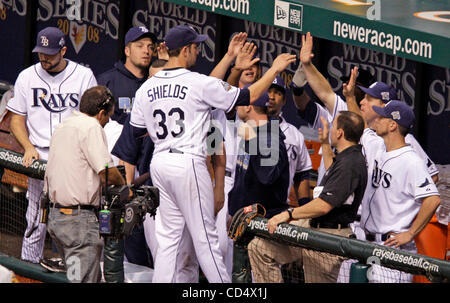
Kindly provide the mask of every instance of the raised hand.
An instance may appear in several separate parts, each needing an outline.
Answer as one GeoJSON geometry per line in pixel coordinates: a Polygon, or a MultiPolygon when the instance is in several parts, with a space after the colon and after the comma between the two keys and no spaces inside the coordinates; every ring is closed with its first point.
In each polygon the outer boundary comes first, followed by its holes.
{"type": "Polygon", "coordinates": [[[235,64],[235,68],[241,70],[245,70],[249,68],[260,61],[260,58],[256,58],[252,59],[257,49],[257,47],[254,43],[248,42],[246,42],[240,50],[236,58],[235,64]]]}
{"type": "Polygon", "coordinates": [[[320,117],[323,127],[318,129],[318,139],[321,144],[328,144],[329,142],[328,138],[329,136],[329,125],[327,120],[322,116],[320,116],[320,117]]]}
{"type": "Polygon", "coordinates": [[[227,54],[228,55],[234,58],[236,58],[244,45],[245,42],[247,38],[247,33],[243,32],[237,33],[239,34],[234,35],[230,42],[228,49],[227,54]]]}
{"type": "Polygon", "coordinates": [[[295,53],[294,55],[287,53],[283,53],[276,57],[272,64],[272,68],[273,68],[279,73],[286,69],[288,65],[296,61],[296,57],[295,53]]]}
{"type": "Polygon", "coordinates": [[[358,74],[358,67],[354,67],[351,71],[350,79],[349,79],[348,83],[344,83],[343,86],[343,94],[346,98],[355,96],[354,95],[354,93],[356,82],[356,81],[358,74]]]}
{"type": "Polygon", "coordinates": [[[302,34],[302,46],[300,50],[300,60],[302,64],[311,64],[311,59],[315,56],[312,52],[313,46],[313,38],[310,33],[311,32],[307,32],[306,36],[302,34]]]}
{"type": "Polygon", "coordinates": [[[168,48],[167,47],[165,43],[166,42],[162,42],[157,46],[158,59],[169,60],[168,48]]]}

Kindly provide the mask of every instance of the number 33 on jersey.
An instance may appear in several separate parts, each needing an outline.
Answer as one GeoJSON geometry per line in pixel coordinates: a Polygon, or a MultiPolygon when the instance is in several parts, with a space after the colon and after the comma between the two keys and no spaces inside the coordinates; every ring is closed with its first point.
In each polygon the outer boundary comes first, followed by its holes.
{"type": "Polygon", "coordinates": [[[212,107],[227,111],[233,108],[239,95],[240,90],[216,78],[209,77],[183,68],[178,68],[160,71],[144,83],[136,93],[135,102],[132,109],[130,124],[135,127],[146,128],[155,146],[154,154],[171,149],[175,149],[182,152],[202,157],[206,157],[206,139],[212,107]]]}

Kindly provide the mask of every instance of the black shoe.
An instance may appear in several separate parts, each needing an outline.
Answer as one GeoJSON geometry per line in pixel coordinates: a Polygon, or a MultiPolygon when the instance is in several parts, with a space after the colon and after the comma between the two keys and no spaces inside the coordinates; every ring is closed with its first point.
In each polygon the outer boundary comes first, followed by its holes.
{"type": "Polygon", "coordinates": [[[66,272],[66,267],[65,269],[64,261],[60,258],[51,258],[49,259],[43,259],[40,261],[40,265],[46,269],[51,272],[66,272]]]}

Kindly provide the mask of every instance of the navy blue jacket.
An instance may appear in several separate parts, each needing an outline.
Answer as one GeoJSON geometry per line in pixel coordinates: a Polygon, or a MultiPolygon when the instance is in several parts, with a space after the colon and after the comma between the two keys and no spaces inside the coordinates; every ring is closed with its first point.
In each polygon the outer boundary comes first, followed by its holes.
{"type": "MultiPolygon", "coordinates": [[[[148,135],[141,136],[139,137],[135,137],[133,129],[135,128],[129,124],[130,118],[129,114],[124,123],[124,128],[123,126],[122,132],[117,141],[111,153],[121,159],[131,164],[135,165],[139,173],[139,175],[143,175],[144,173],[149,172],[149,167],[153,153],[154,149],[154,145],[152,141],[148,135]]],[[[146,182],[147,185],[151,185],[151,180],[146,182]]]]}
{"type": "Polygon", "coordinates": [[[287,195],[289,183],[289,173],[288,156],[284,142],[285,136],[278,126],[278,135],[271,136],[271,120],[266,126],[256,128],[257,137],[249,141],[242,140],[239,149],[239,153],[237,159],[234,185],[233,189],[229,192],[228,200],[229,206],[229,214],[233,215],[241,208],[256,203],[262,204],[266,210],[266,217],[269,218],[285,210],[289,207],[287,203],[287,195]]]}
{"type": "Polygon", "coordinates": [[[101,74],[97,78],[98,85],[103,85],[109,88],[116,99],[116,103],[114,113],[110,118],[123,125],[130,112],[137,89],[147,80],[148,76],[147,74],[142,78],[138,78],[125,68],[123,61],[119,61],[115,63],[113,68],[101,74]]]}

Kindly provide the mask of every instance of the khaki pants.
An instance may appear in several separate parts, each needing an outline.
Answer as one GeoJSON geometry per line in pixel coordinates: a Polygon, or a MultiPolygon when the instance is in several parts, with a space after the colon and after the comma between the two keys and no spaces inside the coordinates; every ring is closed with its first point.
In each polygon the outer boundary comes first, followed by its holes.
{"type": "MultiPolygon", "coordinates": [[[[254,282],[259,283],[284,283],[282,276],[280,266],[286,264],[294,262],[302,259],[302,249],[298,247],[290,246],[277,242],[256,237],[248,244],[248,252],[253,275],[254,282]]],[[[300,220],[292,221],[291,224],[303,227],[309,227],[309,220],[301,219],[300,220]]]]}
{"type": "MultiPolygon", "coordinates": [[[[341,264],[345,258],[327,253],[320,252],[287,245],[277,242],[256,237],[250,243],[248,247],[250,261],[255,283],[283,283],[280,266],[289,263],[299,260],[303,262],[305,278],[305,282],[310,283],[336,283],[341,264]]],[[[353,233],[350,228],[338,229],[328,229],[320,228],[315,230],[347,237],[353,233]]],[[[306,227],[306,220],[298,220],[291,223],[295,225],[306,227]]]]}

